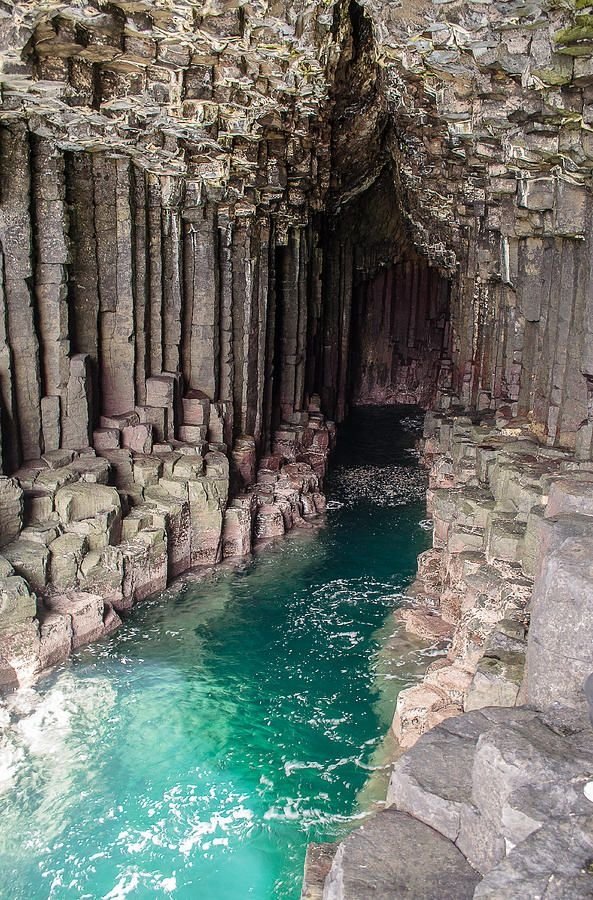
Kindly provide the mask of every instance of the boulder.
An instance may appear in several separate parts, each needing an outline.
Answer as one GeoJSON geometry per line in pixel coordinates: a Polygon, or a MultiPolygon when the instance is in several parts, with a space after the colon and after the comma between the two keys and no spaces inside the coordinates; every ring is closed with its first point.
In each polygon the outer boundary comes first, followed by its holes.
{"type": "Polygon", "coordinates": [[[471,898],[480,878],[452,843],[436,831],[403,812],[390,808],[378,812],[352,833],[339,846],[324,887],[323,900],[405,900],[436,900],[462,900],[471,898]]]}

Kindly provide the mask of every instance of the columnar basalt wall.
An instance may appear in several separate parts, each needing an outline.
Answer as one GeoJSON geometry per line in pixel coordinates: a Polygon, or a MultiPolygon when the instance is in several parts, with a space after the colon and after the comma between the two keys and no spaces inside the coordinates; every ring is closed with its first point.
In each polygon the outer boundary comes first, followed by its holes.
{"type": "MultiPolygon", "coordinates": [[[[2,107],[0,117],[0,393],[1,450],[0,469],[0,685],[23,684],[82,644],[113,630],[123,612],[189,568],[249,554],[254,544],[305,526],[325,508],[321,484],[336,429],[322,412],[318,392],[325,376],[323,289],[327,266],[321,240],[323,203],[329,180],[330,152],[329,81],[353,34],[347,7],[311,9],[307,4],[262,10],[259,5],[64,5],[25,3],[2,21],[2,107]]],[[[345,374],[341,374],[340,404],[345,411],[345,374]]],[[[326,407],[331,416],[338,408],[337,397],[326,407]]]]}

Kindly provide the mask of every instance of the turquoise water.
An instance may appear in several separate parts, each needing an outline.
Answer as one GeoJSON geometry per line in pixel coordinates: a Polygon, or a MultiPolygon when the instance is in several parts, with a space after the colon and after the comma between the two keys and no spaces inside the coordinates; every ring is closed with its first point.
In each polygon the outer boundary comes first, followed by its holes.
{"type": "Polygon", "coordinates": [[[358,411],[343,430],[328,489],[332,508],[321,526],[282,539],[233,571],[221,569],[142,605],[112,638],[88,649],[30,690],[12,699],[12,726],[5,732],[0,757],[0,896],[8,898],[198,898],[202,900],[296,900],[299,896],[305,848],[310,840],[335,840],[359,820],[368,801],[368,780],[380,755],[381,740],[389,725],[397,691],[416,677],[419,650],[409,647],[391,660],[383,648],[395,629],[390,615],[413,573],[417,554],[428,545],[423,525],[425,480],[412,450],[418,422],[407,409],[358,411]]]}

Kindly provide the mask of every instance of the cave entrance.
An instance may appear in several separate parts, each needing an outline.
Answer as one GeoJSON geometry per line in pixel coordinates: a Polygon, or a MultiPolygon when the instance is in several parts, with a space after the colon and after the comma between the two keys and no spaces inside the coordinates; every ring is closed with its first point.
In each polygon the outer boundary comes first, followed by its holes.
{"type": "Polygon", "coordinates": [[[422,254],[422,247],[441,244],[438,221],[429,237],[419,222],[420,218],[401,175],[417,152],[414,144],[404,140],[399,129],[400,108],[390,106],[392,92],[386,87],[384,70],[378,65],[372,24],[362,4],[352,1],[342,7],[343,48],[336,70],[332,93],[331,180],[326,209],[324,238],[322,399],[325,409],[340,421],[352,405],[416,404],[427,408],[434,403],[438,386],[447,386],[450,370],[449,300],[451,291],[448,275],[422,254]]]}
{"type": "Polygon", "coordinates": [[[451,281],[442,270],[416,250],[410,237],[408,221],[403,212],[394,172],[390,165],[386,167],[371,186],[362,191],[327,218],[324,243],[323,312],[324,355],[322,399],[328,412],[340,422],[351,406],[412,404],[427,408],[434,404],[439,388],[448,388],[451,371],[449,314],[451,281]]]}

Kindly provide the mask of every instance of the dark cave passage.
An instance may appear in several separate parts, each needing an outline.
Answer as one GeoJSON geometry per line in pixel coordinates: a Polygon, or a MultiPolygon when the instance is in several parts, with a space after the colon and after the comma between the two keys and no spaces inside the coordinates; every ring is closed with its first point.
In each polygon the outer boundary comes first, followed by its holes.
{"type": "Polygon", "coordinates": [[[425,407],[433,401],[444,351],[448,342],[448,316],[449,284],[436,269],[430,268],[421,260],[399,262],[383,269],[370,279],[360,279],[353,292],[352,339],[349,383],[351,404],[356,405],[415,403],[425,407]]]}

